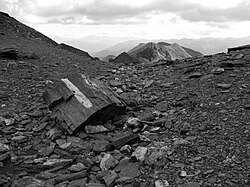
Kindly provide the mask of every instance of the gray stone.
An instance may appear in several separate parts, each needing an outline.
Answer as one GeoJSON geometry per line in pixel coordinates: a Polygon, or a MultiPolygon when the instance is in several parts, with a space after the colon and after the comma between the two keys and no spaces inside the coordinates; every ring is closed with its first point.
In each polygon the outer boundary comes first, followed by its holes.
{"type": "Polygon", "coordinates": [[[199,72],[196,72],[194,73],[190,75],[189,74],[189,78],[198,78],[202,76],[203,75],[199,72]]]}
{"type": "Polygon", "coordinates": [[[23,141],[28,137],[21,135],[17,136],[12,137],[12,140],[15,141],[19,141],[19,142],[23,141]]]}
{"type": "Polygon", "coordinates": [[[107,146],[109,145],[109,142],[105,140],[96,140],[98,141],[94,141],[93,146],[93,150],[95,153],[99,153],[104,152],[107,150],[107,146]]]}
{"type": "Polygon", "coordinates": [[[67,187],[85,187],[85,185],[87,182],[87,178],[83,178],[83,179],[74,180],[69,183],[67,187]]]}
{"type": "Polygon", "coordinates": [[[33,128],[33,131],[38,132],[44,129],[48,124],[48,122],[45,122],[38,125],[38,126],[33,128]]]}
{"type": "Polygon", "coordinates": [[[41,148],[39,151],[40,155],[44,156],[48,156],[52,154],[55,148],[55,146],[53,143],[52,145],[45,147],[41,148]]]}
{"type": "Polygon", "coordinates": [[[132,156],[134,156],[137,160],[142,162],[143,161],[145,160],[145,156],[147,152],[147,147],[139,147],[141,146],[137,147],[135,151],[133,152],[132,156]]]}
{"type": "Polygon", "coordinates": [[[118,81],[114,80],[110,80],[110,82],[109,80],[110,86],[115,87],[123,86],[122,85],[122,83],[118,81]]]}
{"type": "Polygon", "coordinates": [[[118,177],[119,176],[115,173],[117,172],[111,171],[110,172],[102,178],[104,179],[106,185],[109,187],[113,185],[115,181],[118,177]]]}
{"type": "Polygon", "coordinates": [[[220,67],[212,69],[212,73],[217,74],[215,75],[222,74],[224,72],[224,68],[218,68],[220,67]]]}
{"type": "Polygon", "coordinates": [[[120,183],[120,185],[134,182],[136,180],[134,178],[130,177],[120,177],[122,178],[118,178],[116,181],[116,185],[117,183],[119,185],[120,183]]]}
{"type": "Polygon", "coordinates": [[[82,170],[87,168],[84,164],[80,163],[76,163],[78,164],[75,164],[68,168],[70,171],[78,172],[82,170]]]}
{"type": "Polygon", "coordinates": [[[160,158],[163,154],[164,153],[160,150],[154,150],[147,158],[145,161],[146,164],[151,166],[152,165],[156,162],[158,158],[160,158]]]}
{"type": "Polygon", "coordinates": [[[105,132],[109,131],[107,128],[102,125],[99,125],[95,126],[86,126],[85,129],[86,133],[91,134],[93,134],[105,132]]]}
{"type": "Polygon", "coordinates": [[[169,104],[168,102],[164,101],[163,101],[159,103],[155,106],[155,109],[161,112],[164,112],[168,110],[169,104]]]}
{"type": "Polygon", "coordinates": [[[100,167],[102,170],[106,170],[110,169],[114,167],[118,164],[118,160],[116,160],[113,156],[109,154],[105,154],[101,161],[100,166],[100,167]]]}
{"type": "Polygon", "coordinates": [[[233,85],[229,84],[221,83],[216,85],[218,86],[217,87],[221,88],[222,89],[228,89],[233,85]]]}
{"type": "Polygon", "coordinates": [[[48,166],[54,166],[65,165],[69,163],[73,162],[73,159],[48,159],[47,161],[43,163],[43,165],[48,166]]]}
{"type": "Polygon", "coordinates": [[[181,185],[178,186],[180,187],[200,187],[200,184],[195,182],[187,182],[189,183],[185,183],[181,185]]]}
{"type": "Polygon", "coordinates": [[[155,187],[168,187],[169,185],[168,181],[166,180],[156,180],[155,183],[155,187]]]}
{"type": "Polygon", "coordinates": [[[86,171],[81,171],[76,173],[62,174],[60,176],[60,174],[56,177],[52,179],[48,180],[48,182],[52,184],[56,184],[66,181],[71,181],[75,180],[82,179],[86,178],[87,174],[86,175],[86,171]]]}
{"type": "Polygon", "coordinates": [[[69,181],[65,181],[58,184],[54,186],[56,187],[68,187],[69,181]]]}
{"type": "Polygon", "coordinates": [[[106,187],[106,185],[99,183],[89,183],[84,185],[86,186],[84,187],[106,187]]]}
{"type": "Polygon", "coordinates": [[[10,147],[6,144],[0,142],[0,152],[5,152],[10,150],[10,147]]]}
{"type": "Polygon", "coordinates": [[[126,154],[130,154],[132,149],[130,145],[124,145],[120,150],[121,153],[126,154]]]}
{"type": "Polygon", "coordinates": [[[139,168],[136,164],[132,163],[130,163],[124,167],[119,174],[119,177],[130,177],[134,178],[139,176],[140,174],[139,168]]]}
{"type": "Polygon", "coordinates": [[[11,187],[44,187],[45,183],[44,181],[40,180],[37,179],[29,176],[25,176],[27,177],[23,177],[22,179],[17,180],[12,183],[11,187]]]}

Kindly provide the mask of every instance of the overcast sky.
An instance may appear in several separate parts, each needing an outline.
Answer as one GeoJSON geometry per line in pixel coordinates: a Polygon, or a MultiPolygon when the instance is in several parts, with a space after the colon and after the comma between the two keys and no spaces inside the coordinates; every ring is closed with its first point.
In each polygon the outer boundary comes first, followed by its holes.
{"type": "Polygon", "coordinates": [[[67,39],[74,38],[78,38],[93,35],[99,36],[154,39],[187,38],[216,37],[242,37],[250,35],[250,0],[0,0],[0,10],[5,11],[20,21],[53,38],[59,37],[67,39]]]}

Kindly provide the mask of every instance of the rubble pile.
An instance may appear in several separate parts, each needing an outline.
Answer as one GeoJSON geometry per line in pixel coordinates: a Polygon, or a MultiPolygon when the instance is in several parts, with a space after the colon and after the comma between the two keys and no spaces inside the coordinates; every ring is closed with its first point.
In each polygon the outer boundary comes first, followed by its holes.
{"type": "Polygon", "coordinates": [[[250,69],[250,50],[248,46],[230,49],[228,53],[223,53],[214,55],[151,63],[106,63],[76,55],[63,50],[54,42],[30,29],[18,24],[17,21],[0,14],[1,24],[9,27],[0,27],[0,144],[0,186],[9,187],[136,187],[243,187],[250,186],[250,69]],[[24,53],[28,51],[36,55],[25,55],[20,58],[20,51],[24,53]]]}
{"type": "MultiPolygon", "coordinates": [[[[61,187],[84,186],[88,187],[115,186],[119,187],[146,186],[164,187],[169,186],[189,187],[208,186],[249,186],[249,142],[250,80],[250,50],[242,50],[225,54],[179,60],[167,65],[163,63],[155,64],[137,64],[133,66],[124,66],[120,64],[98,77],[99,81],[91,82],[85,76],[75,75],[64,78],[45,92],[43,97],[39,96],[28,106],[19,111],[7,112],[0,117],[0,163],[1,170],[0,181],[1,185],[17,187],[22,186],[54,186],[61,187]],[[105,112],[93,118],[90,117],[100,110],[104,107],[110,115],[106,118],[105,112]],[[101,89],[108,90],[110,99],[107,103],[101,89]],[[117,107],[106,108],[116,102],[117,107]],[[85,100],[79,101],[79,96],[85,97],[85,100]],[[127,107],[118,111],[122,105],[127,107]],[[103,87],[93,86],[98,83],[103,87]],[[80,123],[78,117],[82,114],[80,123]],[[100,102],[106,103],[101,106],[100,102]],[[89,117],[93,122],[88,121],[89,117]]],[[[1,77],[1,84],[4,84],[4,77],[1,77]]],[[[11,73],[11,68],[6,71],[11,73]]]]}

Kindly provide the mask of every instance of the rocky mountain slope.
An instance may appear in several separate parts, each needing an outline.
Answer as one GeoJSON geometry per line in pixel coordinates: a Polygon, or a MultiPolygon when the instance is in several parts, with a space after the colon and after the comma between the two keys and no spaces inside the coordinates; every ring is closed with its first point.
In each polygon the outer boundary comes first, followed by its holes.
{"type": "Polygon", "coordinates": [[[76,54],[80,56],[83,56],[91,59],[94,60],[95,58],[89,55],[88,52],[84,51],[81,50],[69,45],[62,43],[59,45],[64,49],[76,54]]]}
{"type": "Polygon", "coordinates": [[[156,62],[160,60],[173,60],[187,58],[193,56],[201,56],[202,54],[193,50],[189,49],[185,50],[186,49],[182,47],[175,43],[176,44],[170,44],[163,42],[156,43],[150,42],[146,44],[142,43],[137,46],[129,51],[128,52],[129,55],[142,61],[152,62],[156,62]]]}
{"type": "Polygon", "coordinates": [[[7,27],[0,27],[0,160],[0,186],[23,187],[33,186],[40,187],[71,187],[75,186],[94,187],[136,187],[200,187],[207,186],[224,187],[233,186],[246,187],[250,186],[250,86],[250,49],[246,47],[232,49],[227,53],[168,61],[163,61],[152,64],[140,63],[129,65],[121,63],[103,63],[63,50],[59,45],[36,31],[1,13],[0,18],[0,24],[7,27]],[[51,112],[41,96],[45,90],[56,86],[60,79],[67,75],[81,73],[96,78],[109,86],[126,105],[126,112],[110,120],[90,125],[85,130],[74,135],[70,135],[61,128],[61,123],[51,112]],[[18,54],[29,51],[34,53],[36,57],[27,56],[18,54]]]}

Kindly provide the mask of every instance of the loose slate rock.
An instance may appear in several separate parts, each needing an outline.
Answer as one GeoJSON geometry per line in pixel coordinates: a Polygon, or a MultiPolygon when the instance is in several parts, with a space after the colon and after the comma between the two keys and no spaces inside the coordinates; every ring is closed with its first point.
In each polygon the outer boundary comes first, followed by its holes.
{"type": "Polygon", "coordinates": [[[122,177],[116,180],[116,184],[119,185],[130,183],[134,182],[136,180],[134,178],[130,177],[122,177]]]}
{"type": "Polygon", "coordinates": [[[93,146],[93,150],[95,153],[99,153],[104,152],[107,150],[109,143],[108,141],[104,140],[96,140],[95,142],[94,140],[93,146]]]}
{"type": "Polygon", "coordinates": [[[139,167],[135,164],[130,162],[130,163],[123,168],[119,174],[119,177],[129,177],[134,178],[139,176],[140,174],[139,167]]]}
{"type": "Polygon", "coordinates": [[[51,159],[47,160],[47,161],[43,163],[43,165],[48,166],[57,166],[66,165],[74,161],[71,159],[51,159]]]}
{"type": "Polygon", "coordinates": [[[71,171],[76,172],[82,171],[82,170],[87,168],[84,164],[80,163],[78,163],[73,165],[69,168],[67,168],[71,171]]]}
{"type": "Polygon", "coordinates": [[[247,110],[250,110],[250,104],[247,104],[243,107],[247,110]]]}
{"type": "Polygon", "coordinates": [[[109,175],[104,176],[103,178],[107,186],[109,187],[113,185],[115,181],[118,177],[119,176],[115,173],[117,172],[111,171],[107,174],[109,175]]]}
{"type": "Polygon", "coordinates": [[[221,83],[216,85],[218,86],[217,87],[221,88],[222,89],[228,89],[233,85],[229,84],[221,83]]]}
{"type": "Polygon", "coordinates": [[[196,72],[190,75],[189,76],[190,80],[192,78],[198,78],[202,76],[202,74],[200,72],[196,72]]]}
{"type": "Polygon", "coordinates": [[[9,157],[10,157],[11,153],[12,152],[7,152],[3,154],[0,154],[0,162],[4,160],[9,157]]]}
{"type": "Polygon", "coordinates": [[[180,187],[200,187],[200,184],[199,184],[195,182],[187,182],[189,183],[185,183],[179,186],[180,187]]]}
{"type": "Polygon", "coordinates": [[[13,59],[17,59],[18,52],[17,48],[11,47],[3,47],[5,48],[1,48],[0,51],[0,57],[4,58],[13,59]]]}
{"type": "Polygon", "coordinates": [[[168,181],[166,180],[158,180],[156,181],[155,182],[155,187],[168,187],[169,185],[168,181]]]}
{"type": "Polygon", "coordinates": [[[40,155],[44,156],[48,156],[52,154],[55,148],[55,145],[51,144],[53,145],[47,146],[45,147],[40,149],[39,151],[40,155]]]}
{"type": "Polygon", "coordinates": [[[155,109],[161,112],[164,112],[168,110],[169,104],[167,101],[165,101],[158,103],[155,107],[155,109]]]}
{"type": "Polygon", "coordinates": [[[117,139],[109,144],[110,149],[119,149],[125,145],[127,145],[135,143],[141,140],[140,139],[140,138],[138,134],[129,134],[117,139]]]}
{"type": "Polygon", "coordinates": [[[224,68],[217,67],[217,68],[212,69],[212,72],[216,75],[222,74],[225,70],[224,69],[224,68]]]}
{"type": "Polygon", "coordinates": [[[114,167],[118,164],[118,162],[113,156],[109,154],[105,154],[101,161],[100,166],[100,167],[102,170],[106,170],[110,169],[114,167]]]}
{"type": "Polygon", "coordinates": [[[24,177],[21,179],[17,180],[13,182],[11,187],[32,187],[30,186],[35,187],[43,187],[45,186],[45,182],[41,180],[35,179],[37,178],[29,177],[24,177]]]}
{"type": "Polygon", "coordinates": [[[102,125],[99,125],[95,126],[86,126],[85,129],[86,133],[91,134],[93,134],[105,132],[109,131],[107,128],[102,125]]]}
{"type": "Polygon", "coordinates": [[[83,178],[83,179],[74,180],[69,183],[67,187],[81,187],[85,185],[87,181],[87,178],[83,178]]]}
{"type": "Polygon", "coordinates": [[[122,85],[122,83],[115,80],[111,80],[109,81],[110,85],[110,86],[115,87],[123,86],[122,85]]]}
{"type": "Polygon", "coordinates": [[[106,185],[99,183],[89,183],[84,185],[86,186],[84,187],[106,187],[106,185]]]}
{"type": "Polygon", "coordinates": [[[137,160],[142,162],[143,161],[145,160],[145,156],[147,152],[147,147],[139,147],[141,146],[137,147],[135,151],[133,152],[132,157],[134,156],[137,160]]]}
{"type": "Polygon", "coordinates": [[[10,147],[9,146],[5,144],[0,142],[0,152],[5,152],[10,150],[10,147]]]}

